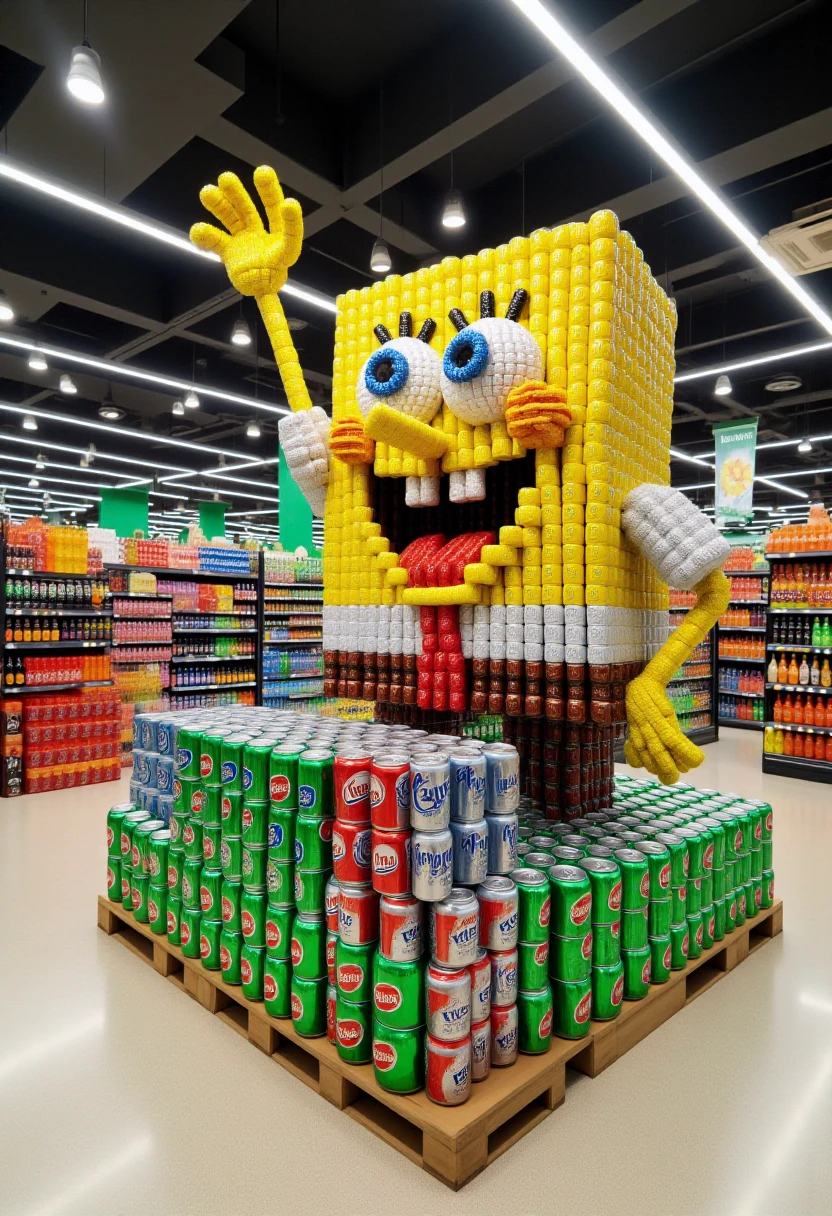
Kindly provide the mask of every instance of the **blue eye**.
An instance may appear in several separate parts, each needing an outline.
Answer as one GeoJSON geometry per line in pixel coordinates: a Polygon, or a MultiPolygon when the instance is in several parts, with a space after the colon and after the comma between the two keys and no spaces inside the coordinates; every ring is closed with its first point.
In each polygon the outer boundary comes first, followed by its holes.
{"type": "Polygon", "coordinates": [[[387,397],[393,395],[405,386],[409,373],[409,364],[404,355],[393,348],[383,346],[370,356],[365,367],[364,379],[367,390],[376,397],[387,397]]]}
{"type": "Polygon", "coordinates": [[[467,382],[482,374],[486,367],[489,355],[489,346],[483,334],[470,327],[458,333],[447,346],[443,359],[443,371],[448,380],[457,383],[467,382]]]}

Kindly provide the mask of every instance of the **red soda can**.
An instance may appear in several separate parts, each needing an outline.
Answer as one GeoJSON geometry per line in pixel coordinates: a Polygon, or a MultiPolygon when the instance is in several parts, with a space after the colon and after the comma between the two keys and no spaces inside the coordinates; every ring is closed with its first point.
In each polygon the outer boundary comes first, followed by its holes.
{"type": "Polygon", "coordinates": [[[480,909],[476,896],[466,888],[453,888],[445,899],[430,905],[430,945],[433,959],[441,965],[449,967],[465,967],[475,962],[479,952],[479,925],[480,909]]]}
{"type": "Polygon", "coordinates": [[[427,970],[426,983],[426,1006],[428,1035],[442,1042],[454,1042],[470,1036],[471,1022],[471,977],[465,968],[449,969],[430,963],[427,970]]]}
{"type": "Polygon", "coordinates": [[[338,916],[340,897],[340,885],[334,877],[330,876],[325,889],[325,907],[327,927],[327,931],[331,933],[337,933],[339,925],[338,916]]]}
{"type": "Polygon", "coordinates": [[[339,934],[341,941],[351,945],[364,945],[376,941],[378,937],[379,915],[379,895],[368,885],[347,885],[341,884],[339,912],[339,934]]]}
{"type": "Polygon", "coordinates": [[[391,831],[410,826],[410,765],[409,754],[402,752],[392,752],[373,757],[370,780],[370,816],[373,826],[382,830],[391,831]]]}
{"type": "Polygon", "coordinates": [[[371,836],[372,853],[371,864],[373,888],[380,893],[389,894],[404,894],[410,892],[411,874],[411,832],[409,828],[392,831],[382,831],[374,827],[371,836]]]}
{"type": "Polygon", "coordinates": [[[473,1024],[471,1033],[472,1049],[472,1079],[474,1083],[485,1080],[488,1076],[490,1071],[491,1041],[491,1032],[490,1017],[484,1020],[473,1024]]]}
{"type": "Polygon", "coordinates": [[[328,1041],[332,1043],[336,1043],[336,989],[330,981],[326,994],[327,1034],[328,1041]]]}
{"type": "Polygon", "coordinates": [[[507,1066],[515,1063],[518,1055],[518,1022],[517,1005],[512,1005],[493,1008],[491,1014],[491,1063],[496,1066],[507,1066]]]}
{"type": "Polygon", "coordinates": [[[335,985],[336,981],[336,944],[338,940],[338,934],[327,931],[326,942],[326,960],[328,980],[330,985],[335,985]]]}
{"type": "Polygon", "coordinates": [[[340,883],[356,885],[368,882],[371,877],[371,828],[367,825],[336,820],[332,836],[333,867],[335,879],[340,883]]]}
{"type": "MultiPolygon", "coordinates": [[[[474,1023],[487,1022],[490,1016],[491,1002],[492,965],[490,955],[484,949],[480,949],[477,959],[470,966],[472,1019],[474,1023]]],[[[480,1079],[475,1075],[475,1080],[480,1079]]]]}
{"type": "Polygon", "coordinates": [[[456,1043],[445,1043],[427,1035],[427,1048],[426,1091],[430,1100],[441,1105],[459,1105],[469,1097],[472,1077],[472,1051],[470,1035],[456,1043]]]}
{"type": "Polygon", "coordinates": [[[420,958],[424,949],[423,926],[423,903],[410,894],[398,895],[385,895],[380,899],[380,936],[379,951],[384,958],[396,962],[409,962],[420,958]]]}
{"type": "Polygon", "coordinates": [[[365,749],[343,748],[336,753],[333,764],[333,773],[336,819],[345,822],[365,824],[370,823],[370,780],[372,757],[365,749]]]}

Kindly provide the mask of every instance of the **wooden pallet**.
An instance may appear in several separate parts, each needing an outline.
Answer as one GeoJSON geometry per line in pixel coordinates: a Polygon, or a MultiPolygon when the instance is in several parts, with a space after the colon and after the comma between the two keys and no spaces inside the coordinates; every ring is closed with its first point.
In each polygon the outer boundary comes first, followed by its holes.
{"type": "Polygon", "coordinates": [[[181,951],[103,895],[98,897],[98,925],[106,934],[117,937],[130,950],[307,1085],[417,1164],[456,1190],[499,1157],[564,1101],[566,1065],[594,1077],[727,973],[782,929],[782,902],[778,902],[676,973],[663,985],[653,985],[644,1001],[625,1003],[619,1017],[611,1023],[593,1022],[588,1037],[575,1041],[553,1038],[551,1050],[542,1056],[520,1055],[515,1066],[492,1070],[487,1082],[473,1086],[470,1099],[460,1107],[444,1108],[431,1103],[424,1093],[397,1095],[386,1092],[376,1083],[372,1065],[355,1066],[344,1063],[326,1038],[306,1039],[296,1033],[291,1021],[273,1019],[265,1013],[262,1003],[247,1001],[240,988],[224,982],[219,972],[203,969],[199,960],[185,959],[181,951]]]}

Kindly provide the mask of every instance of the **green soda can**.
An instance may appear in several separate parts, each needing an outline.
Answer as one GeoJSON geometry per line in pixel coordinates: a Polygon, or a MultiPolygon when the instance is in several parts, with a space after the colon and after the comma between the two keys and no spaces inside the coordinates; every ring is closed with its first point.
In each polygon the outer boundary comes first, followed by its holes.
{"type": "Polygon", "coordinates": [[[747,884],[751,879],[751,851],[738,855],[735,869],[738,875],[737,880],[737,886],[747,884]]]}
{"type": "Polygon", "coordinates": [[[670,931],[666,934],[649,938],[649,945],[651,960],[651,982],[658,984],[668,982],[672,968],[672,943],[670,931]]]}
{"type": "Polygon", "coordinates": [[[312,871],[332,871],[332,835],[334,820],[330,818],[313,818],[298,813],[295,825],[294,860],[297,871],[305,872],[312,871]]]}
{"type": "Polygon", "coordinates": [[[622,951],[621,958],[623,970],[623,1000],[641,1000],[648,994],[651,981],[651,952],[649,946],[640,949],[631,951],[622,951]]]}
{"type": "Polygon", "coordinates": [[[589,879],[585,871],[577,866],[565,865],[555,865],[549,871],[551,903],[551,925],[553,935],[563,938],[583,938],[591,922],[592,898],[589,879]]]}
{"type": "Polygon", "coordinates": [[[687,919],[684,925],[672,925],[670,932],[671,954],[671,970],[681,970],[686,966],[688,957],[689,935],[687,919]]]}
{"type": "Polygon", "coordinates": [[[231,931],[223,926],[220,936],[220,969],[225,982],[235,986],[241,984],[241,972],[242,938],[240,933],[231,931]]]}
{"type": "Polygon", "coordinates": [[[244,746],[243,761],[242,788],[246,801],[269,803],[270,798],[269,787],[269,775],[271,751],[274,745],[272,741],[267,742],[253,741],[244,746]]]}
{"type": "Polygon", "coordinates": [[[271,957],[267,951],[264,963],[264,977],[263,996],[265,1012],[271,1017],[283,1019],[291,1018],[291,966],[288,959],[279,959],[271,957]]]}
{"type": "Polygon", "coordinates": [[[334,816],[333,781],[333,752],[321,749],[308,749],[301,753],[298,763],[298,803],[299,811],[308,817],[322,818],[334,816]]]}
{"type": "Polygon", "coordinates": [[[688,934],[688,959],[692,960],[700,957],[702,952],[703,936],[702,914],[701,910],[692,915],[688,914],[687,918],[688,934]]]}
{"type": "Polygon", "coordinates": [[[107,815],[107,827],[106,832],[108,856],[120,861],[121,855],[121,835],[122,825],[125,815],[134,809],[132,803],[124,803],[111,807],[107,815]]]}
{"type": "Polygon", "coordinates": [[[591,977],[592,1007],[592,1017],[596,1020],[606,1021],[615,1019],[620,1013],[623,996],[623,965],[620,959],[610,966],[598,967],[593,965],[591,977]]]}
{"type": "Polygon", "coordinates": [[[240,921],[242,935],[245,943],[256,948],[265,948],[266,894],[265,888],[249,888],[244,886],[240,899],[240,921]]]}
{"type": "Polygon", "coordinates": [[[593,947],[593,933],[587,929],[583,937],[563,938],[553,934],[550,938],[549,963],[549,975],[551,979],[570,983],[583,982],[589,979],[593,947]]]}
{"type": "Polygon", "coordinates": [[[713,935],[714,943],[723,940],[725,932],[725,903],[724,899],[715,899],[713,906],[714,913],[713,922],[713,935]]]}
{"type": "Polygon", "coordinates": [[[622,889],[621,873],[617,862],[600,858],[587,857],[577,864],[589,875],[592,902],[591,917],[593,926],[618,926],[620,921],[622,889]]]}
{"type": "Polygon", "coordinates": [[[551,1040],[553,1016],[553,997],[552,990],[548,982],[544,982],[543,986],[536,990],[519,990],[517,996],[518,1038],[518,1049],[522,1054],[542,1054],[549,1050],[551,1040]]]}
{"type": "Polygon", "coordinates": [[[735,890],[736,906],[735,921],[738,928],[745,924],[747,917],[747,907],[745,886],[738,884],[735,890]]]}
{"type": "Polygon", "coordinates": [[[704,867],[706,871],[723,868],[725,859],[725,841],[726,833],[724,824],[717,820],[712,814],[697,821],[699,827],[707,828],[710,838],[712,849],[709,857],[707,850],[704,859],[704,867]],[[710,865],[707,864],[710,858],[710,865]]]}
{"type": "Polygon", "coordinates": [[[425,1041],[423,1028],[413,1029],[395,1029],[384,1025],[376,1016],[373,1020],[373,1058],[375,1078],[381,1088],[393,1093],[406,1094],[420,1091],[424,1087],[425,1075],[425,1041]]]}
{"type": "Polygon", "coordinates": [[[108,857],[107,874],[107,894],[109,899],[114,902],[121,904],[123,899],[122,892],[122,876],[120,859],[108,857]]]}
{"type": "Polygon", "coordinates": [[[346,1001],[341,993],[336,993],[336,1046],[339,1056],[344,1062],[352,1064],[366,1064],[372,1060],[372,1007],[369,1003],[355,1004],[346,1001]]]}
{"type": "Polygon", "coordinates": [[[182,897],[184,906],[193,909],[199,910],[201,906],[200,899],[200,885],[203,866],[201,858],[188,858],[184,860],[182,880],[182,897]]]}
{"type": "Polygon", "coordinates": [[[132,836],[131,869],[133,873],[140,874],[148,877],[152,877],[149,866],[150,843],[152,835],[156,832],[166,828],[164,821],[159,819],[147,819],[135,825],[132,836]]]}
{"type": "Polygon", "coordinates": [[[761,813],[760,826],[760,840],[764,842],[773,840],[773,811],[771,805],[765,801],[753,800],[748,800],[749,804],[758,809],[761,813]]]}
{"type": "MultiPolygon", "coordinates": [[[[339,994],[349,1002],[356,1004],[365,1004],[373,1000],[373,958],[376,948],[376,943],[369,943],[365,945],[351,945],[338,939],[335,944],[335,966],[336,988],[339,994]]],[[[324,957],[324,975],[326,975],[325,955],[324,957]]]]}
{"type": "Polygon", "coordinates": [[[622,950],[633,951],[639,951],[647,948],[648,930],[648,908],[646,907],[632,912],[626,911],[622,913],[620,933],[620,944],[622,950]]]}
{"type": "Polygon", "coordinates": [[[258,848],[242,843],[241,865],[243,886],[254,888],[265,888],[266,884],[267,860],[267,853],[265,847],[258,848]]]}
{"type": "Polygon", "coordinates": [[[186,814],[181,814],[175,812],[171,814],[168,825],[168,829],[171,833],[171,846],[184,853],[184,847],[183,843],[184,835],[184,827],[190,817],[186,814]]]}
{"type": "Polygon", "coordinates": [[[242,883],[233,882],[223,879],[221,886],[221,916],[225,930],[232,933],[242,933],[241,915],[242,893],[242,883]]]}
{"type": "Polygon", "coordinates": [[[326,978],[307,980],[291,975],[291,1014],[295,1031],[303,1037],[319,1037],[326,1034],[326,994],[327,982],[326,978]]]}
{"type": "Polygon", "coordinates": [[[703,906],[701,911],[702,919],[702,944],[703,950],[709,949],[714,945],[715,935],[715,910],[713,905],[703,906]]]}
{"type": "Polygon", "coordinates": [[[148,906],[150,878],[146,875],[131,873],[131,903],[133,914],[136,920],[146,924],[149,919],[148,906]]]}
{"type": "Polygon", "coordinates": [[[203,862],[203,826],[201,820],[191,817],[184,824],[182,839],[183,841],[185,857],[191,859],[196,858],[203,862]]]}
{"type": "Polygon", "coordinates": [[[586,1036],[589,1032],[592,1007],[592,988],[591,981],[589,977],[583,980],[571,982],[554,980],[552,984],[553,998],[553,1031],[559,1037],[570,1039],[578,1039],[586,1036]]]}
{"type": "Polygon", "coordinates": [[[298,793],[298,762],[303,749],[290,744],[280,744],[272,749],[269,762],[269,797],[273,807],[297,812],[299,808],[298,793]]]}
{"type": "Polygon", "coordinates": [[[726,888],[725,881],[725,868],[720,869],[715,869],[712,873],[712,892],[714,901],[724,898],[726,888]]]}
{"type": "Polygon", "coordinates": [[[167,895],[166,906],[166,925],[167,937],[170,944],[179,946],[181,942],[181,928],[182,900],[172,895],[169,890],[167,895]]]}
{"type": "Polygon", "coordinates": [[[158,935],[164,935],[167,931],[167,886],[155,885],[150,884],[148,892],[148,920],[151,930],[158,935]]]}
{"type": "Polygon", "coordinates": [[[669,933],[671,922],[671,900],[650,901],[648,908],[648,937],[662,937],[669,933]]]}
{"type": "Polygon", "coordinates": [[[221,744],[221,782],[223,789],[223,793],[234,793],[243,794],[243,757],[245,744],[249,741],[250,735],[243,733],[236,733],[223,737],[221,744]]]}
{"type": "MultiPolygon", "coordinates": [[[[548,876],[533,868],[520,868],[513,871],[510,876],[517,886],[518,894],[518,941],[525,944],[539,944],[548,942],[551,905],[550,889],[548,876]]],[[[546,969],[544,965],[543,974],[543,981],[529,990],[539,990],[546,979],[546,969]]]]}
{"type": "Polygon", "coordinates": [[[200,905],[203,922],[208,921],[218,923],[222,922],[221,892],[223,877],[220,870],[210,870],[203,868],[201,876],[199,891],[200,895],[200,905]]]}
{"type": "MultiPolygon", "coordinates": [[[[384,958],[377,950],[372,955],[372,1000],[374,1016],[378,1025],[387,1029],[401,1030],[414,1029],[423,1023],[425,1015],[425,989],[424,966],[421,960],[406,962],[398,962],[384,958]]],[[[336,979],[338,975],[338,942],[336,942],[336,979]]],[[[345,978],[349,979],[349,974],[345,970],[345,978]]],[[[350,993],[343,993],[349,999],[350,993]]]]}
{"type": "Polygon", "coordinates": [[[179,727],[176,734],[175,759],[174,771],[176,775],[187,780],[197,780],[200,776],[200,763],[201,737],[199,731],[186,727],[179,727]]]}
{"type": "Polygon", "coordinates": [[[221,864],[221,827],[203,824],[202,831],[203,860],[205,865],[211,868],[218,868],[221,864]]]}
{"type": "MultiPolygon", "coordinates": [[[[757,915],[758,908],[756,900],[755,881],[752,877],[752,880],[744,886],[745,898],[745,909],[746,919],[751,919],[757,915]]],[[[761,890],[761,880],[757,880],[759,881],[761,890]]]]}
{"type": "Polygon", "coordinates": [[[296,907],[299,912],[310,913],[325,913],[325,888],[330,874],[328,870],[313,871],[300,873],[295,868],[294,879],[294,894],[296,907]]]}
{"type": "Polygon", "coordinates": [[[549,939],[543,942],[537,943],[518,943],[517,947],[518,955],[518,967],[517,978],[518,988],[528,992],[539,991],[548,981],[549,955],[549,939]]]}
{"type": "Polygon", "coordinates": [[[220,970],[220,939],[222,931],[222,921],[206,921],[203,916],[200,923],[200,931],[199,946],[202,965],[205,969],[220,970]]]}
{"type": "Polygon", "coordinates": [[[200,958],[200,928],[201,916],[198,909],[188,908],[183,904],[180,917],[180,942],[183,955],[188,958],[200,958]]]}
{"type": "MultiPolygon", "coordinates": [[[[574,848],[570,846],[558,845],[551,850],[552,864],[564,864],[569,865],[576,864],[585,854],[585,850],[574,848]]],[[[543,854],[535,853],[535,857],[545,856],[543,854]]]]}
{"type": "Polygon", "coordinates": [[[318,979],[327,975],[326,950],[326,922],[324,917],[306,914],[298,914],[294,919],[291,935],[290,948],[293,973],[304,979],[318,979]]]}
{"type": "Polygon", "coordinates": [[[675,886],[671,887],[670,910],[670,924],[682,924],[685,919],[687,911],[687,889],[685,885],[677,887],[675,886]]]}
{"type": "Polygon", "coordinates": [[[295,823],[298,813],[293,809],[284,810],[270,803],[269,819],[267,827],[267,843],[269,859],[278,862],[287,862],[294,861],[295,853],[295,823]]]}
{"type": "Polygon", "coordinates": [[[191,790],[200,784],[195,780],[185,780],[176,775],[173,781],[173,798],[172,815],[179,817],[184,817],[191,814],[191,790]]]}
{"type": "Polygon", "coordinates": [[[727,896],[736,886],[739,880],[738,859],[733,860],[726,858],[725,867],[725,895],[727,896]]]}
{"type": "Polygon", "coordinates": [[[620,920],[612,924],[592,925],[592,966],[610,966],[616,963],[620,956],[620,920]]]}
{"type": "Polygon", "coordinates": [[[701,901],[701,906],[710,906],[713,901],[713,870],[706,870],[702,877],[700,885],[701,901]]]}
{"type": "Polygon", "coordinates": [[[220,850],[220,857],[222,873],[227,880],[234,881],[242,881],[243,875],[242,861],[243,855],[242,838],[223,835],[220,850]]]}
{"type": "Polygon", "coordinates": [[[266,871],[266,883],[269,906],[274,908],[278,907],[293,906],[295,901],[294,872],[294,863],[280,863],[268,860],[266,871]]]}
{"type": "Polygon", "coordinates": [[[635,847],[638,851],[644,854],[647,860],[649,879],[649,898],[651,902],[669,901],[671,870],[670,852],[666,846],[654,840],[646,840],[638,843],[635,847]]]}
{"type": "Polygon", "coordinates": [[[184,851],[171,845],[168,855],[167,877],[169,894],[177,899],[182,899],[182,886],[185,862],[184,851]]]}
{"type": "Polygon", "coordinates": [[[686,914],[695,914],[701,910],[702,902],[702,881],[700,877],[699,879],[688,880],[687,889],[686,914]]]}
{"type": "Polygon", "coordinates": [[[737,816],[741,838],[741,847],[736,850],[739,855],[750,852],[755,838],[755,828],[760,819],[760,813],[754,808],[750,807],[745,803],[739,803],[732,808],[732,812],[737,816]]]}
{"type": "Polygon", "coordinates": [[[689,879],[696,879],[701,878],[704,871],[704,861],[705,839],[701,833],[689,825],[675,830],[675,834],[679,836],[685,841],[688,851],[688,871],[687,875],[689,879]]]}
{"type": "Polygon", "coordinates": [[[742,841],[739,819],[735,813],[727,808],[711,812],[708,817],[719,823],[723,830],[725,861],[734,861],[741,849],[742,841]]]}
{"type": "Polygon", "coordinates": [[[752,880],[761,878],[763,869],[762,860],[762,847],[751,849],[751,876],[752,880]]]}
{"type": "Polygon", "coordinates": [[[268,840],[269,809],[270,805],[267,801],[260,802],[248,801],[244,795],[242,815],[242,834],[243,844],[258,848],[266,848],[268,840]]]}
{"type": "Polygon", "coordinates": [[[730,934],[736,927],[737,903],[736,890],[727,891],[723,902],[725,918],[725,933],[730,934]]]}
{"type": "Polygon", "coordinates": [[[662,831],[654,838],[658,843],[662,844],[669,850],[671,875],[670,882],[671,887],[676,886],[684,886],[687,876],[686,872],[688,863],[686,842],[674,832],[662,831]]]}
{"type": "Polygon", "coordinates": [[[622,886],[621,907],[624,912],[633,912],[647,907],[649,896],[649,876],[648,867],[644,854],[634,847],[615,850],[614,857],[620,869],[622,886]]]}
{"type": "Polygon", "coordinates": [[[222,791],[220,786],[212,786],[202,785],[202,821],[205,828],[220,828],[222,821],[222,791]]]}
{"type": "Polygon", "coordinates": [[[223,739],[234,732],[228,730],[211,728],[200,735],[200,767],[199,776],[205,785],[217,787],[221,786],[221,748],[223,739]]]}
{"type": "Polygon", "coordinates": [[[291,958],[291,945],[292,927],[295,916],[294,905],[277,908],[267,905],[265,928],[265,940],[267,955],[272,958],[288,962],[291,958]]]}
{"type": "Polygon", "coordinates": [[[231,792],[223,788],[220,797],[220,812],[223,837],[237,838],[242,836],[243,813],[243,796],[241,792],[231,792]]]}
{"type": "Polygon", "coordinates": [[[764,870],[761,880],[761,896],[760,909],[768,909],[772,907],[774,902],[774,872],[771,868],[764,870]]]}
{"type": "Polygon", "coordinates": [[[241,981],[243,994],[248,1000],[257,1001],[262,1001],[264,996],[264,979],[265,949],[256,947],[244,942],[242,947],[241,958],[241,981]]]}

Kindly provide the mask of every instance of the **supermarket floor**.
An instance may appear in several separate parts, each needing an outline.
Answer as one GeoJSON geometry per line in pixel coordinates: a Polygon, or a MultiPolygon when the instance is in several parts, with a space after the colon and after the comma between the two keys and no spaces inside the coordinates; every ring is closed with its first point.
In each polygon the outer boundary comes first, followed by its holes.
{"type": "Polygon", "coordinates": [[[832,961],[829,925],[832,804],[829,787],[760,774],[760,737],[752,732],[725,730],[696,777],[698,784],[769,798],[775,808],[775,867],[778,893],[785,903],[785,931],[595,1080],[569,1073],[566,1103],[456,1195],[311,1092],[96,928],[96,896],[104,889],[104,814],[127,784],[0,802],[0,910],[3,946],[0,1021],[0,1213],[51,1214],[309,1213],[330,1210],[352,1213],[566,1212],[669,1213],[828,1213],[832,1207],[832,961]]]}

